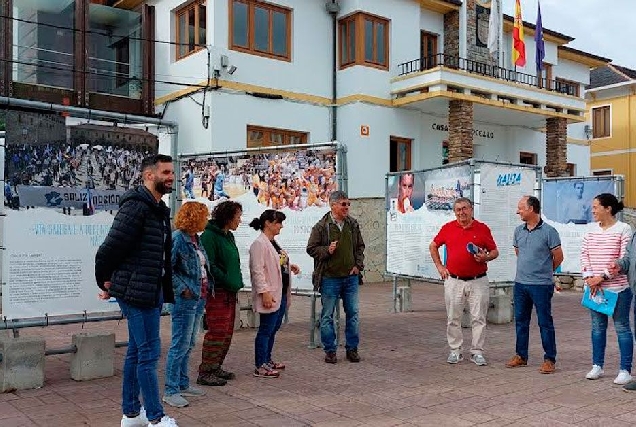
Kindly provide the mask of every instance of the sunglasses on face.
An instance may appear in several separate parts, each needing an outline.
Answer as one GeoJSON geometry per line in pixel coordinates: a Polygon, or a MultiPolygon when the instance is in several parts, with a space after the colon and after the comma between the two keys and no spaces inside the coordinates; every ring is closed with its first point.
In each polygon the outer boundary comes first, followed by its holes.
{"type": "Polygon", "coordinates": [[[352,204],[349,202],[341,202],[337,204],[341,205],[340,206],[344,207],[348,207],[352,204]]]}

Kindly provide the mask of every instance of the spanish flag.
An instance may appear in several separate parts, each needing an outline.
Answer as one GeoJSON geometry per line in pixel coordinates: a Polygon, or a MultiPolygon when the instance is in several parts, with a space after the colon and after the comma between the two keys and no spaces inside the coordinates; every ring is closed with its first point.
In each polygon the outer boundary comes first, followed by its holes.
{"type": "Polygon", "coordinates": [[[524,31],[522,17],[520,0],[516,0],[515,11],[515,15],[513,31],[513,48],[512,52],[513,56],[513,65],[523,67],[526,63],[526,52],[524,38],[524,31]]]}

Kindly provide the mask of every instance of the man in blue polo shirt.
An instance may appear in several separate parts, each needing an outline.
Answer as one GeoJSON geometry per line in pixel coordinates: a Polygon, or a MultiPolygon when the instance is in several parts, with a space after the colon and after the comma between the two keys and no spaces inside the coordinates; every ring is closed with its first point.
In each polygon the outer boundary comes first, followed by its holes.
{"type": "Polygon", "coordinates": [[[517,213],[525,224],[518,226],[515,231],[513,244],[517,258],[517,265],[514,289],[514,306],[516,330],[516,355],[505,365],[510,368],[528,365],[529,328],[533,305],[536,309],[544,352],[544,361],[539,371],[545,374],[552,374],[555,370],[556,356],[557,352],[556,347],[555,331],[551,311],[551,300],[554,292],[553,273],[563,260],[563,255],[559,233],[551,226],[543,222],[540,215],[540,202],[535,196],[525,196],[518,202],[517,213]]]}

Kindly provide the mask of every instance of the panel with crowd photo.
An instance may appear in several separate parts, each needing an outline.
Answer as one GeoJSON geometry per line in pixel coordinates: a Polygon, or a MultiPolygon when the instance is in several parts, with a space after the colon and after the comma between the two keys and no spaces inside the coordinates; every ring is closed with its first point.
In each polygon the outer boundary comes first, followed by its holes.
{"type": "Polygon", "coordinates": [[[140,163],[144,157],[158,152],[158,136],[140,128],[104,122],[93,122],[71,118],[57,113],[12,109],[6,112],[5,204],[12,209],[28,209],[36,207],[52,208],[71,215],[89,215],[98,210],[116,210],[121,194],[141,183],[140,163]]]}
{"type": "Polygon", "coordinates": [[[252,193],[260,205],[275,209],[303,210],[310,206],[323,207],[328,206],[329,193],[337,189],[336,166],[336,152],[332,150],[298,150],[294,151],[280,151],[265,153],[253,153],[237,154],[232,156],[220,155],[194,158],[182,162],[182,186],[184,199],[195,199],[204,198],[210,201],[240,197],[247,193],[252,193]]]}
{"type": "MultiPolygon", "coordinates": [[[[221,153],[181,158],[182,197],[184,202],[195,200],[207,204],[211,211],[217,203],[229,198],[242,204],[242,223],[234,234],[241,259],[249,259],[248,249],[258,234],[247,225],[253,217],[258,217],[266,209],[282,210],[287,217],[278,240],[288,252],[292,260],[301,267],[301,273],[294,278],[294,289],[313,290],[311,279],[313,260],[307,254],[305,249],[312,226],[329,211],[329,195],[338,188],[337,163],[338,151],[333,143],[326,146],[301,149],[267,148],[230,153],[221,153]]],[[[248,263],[243,263],[242,267],[245,283],[250,283],[248,263]]]]}

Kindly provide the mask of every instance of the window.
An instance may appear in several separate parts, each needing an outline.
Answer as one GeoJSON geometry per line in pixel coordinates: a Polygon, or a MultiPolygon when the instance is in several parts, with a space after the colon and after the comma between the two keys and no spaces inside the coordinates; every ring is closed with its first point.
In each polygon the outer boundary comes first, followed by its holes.
{"type": "Polygon", "coordinates": [[[610,107],[608,104],[607,106],[599,107],[592,109],[593,129],[593,138],[605,138],[610,137],[611,133],[611,116],[610,107]]]}
{"type": "Polygon", "coordinates": [[[197,0],[176,11],[176,59],[178,60],[187,56],[204,48],[206,44],[206,4],[205,0],[197,0]]]}
{"type": "Polygon", "coordinates": [[[438,40],[438,36],[424,31],[422,30],[420,40],[420,70],[427,70],[435,67],[438,63],[437,50],[438,40]]]}
{"type": "Polygon", "coordinates": [[[556,77],[555,82],[555,91],[572,96],[580,97],[580,83],[556,77]]]}
{"type": "Polygon", "coordinates": [[[291,60],[291,9],[255,0],[230,0],[230,48],[239,51],[289,61],[291,60]]]}
{"type": "Polygon", "coordinates": [[[613,174],[613,171],[610,169],[605,169],[601,170],[593,170],[592,173],[593,176],[609,176],[613,174]]]}
{"type": "Polygon", "coordinates": [[[444,140],[442,144],[442,164],[448,164],[449,162],[449,145],[448,140],[444,140]]]}
{"type": "Polygon", "coordinates": [[[398,172],[412,169],[411,168],[411,151],[412,139],[403,138],[394,136],[390,136],[390,172],[398,172]]]}
{"type": "Polygon", "coordinates": [[[340,69],[353,65],[363,65],[388,70],[389,56],[389,21],[384,18],[361,12],[359,12],[339,20],[340,60],[340,69]]]}
{"type": "Polygon", "coordinates": [[[567,170],[568,176],[575,176],[576,174],[576,165],[573,163],[567,163],[567,170]]]}
{"type": "Polygon", "coordinates": [[[247,128],[247,147],[251,148],[273,146],[288,145],[307,144],[308,138],[308,133],[304,132],[256,126],[248,125],[247,128]]]}
{"type": "Polygon", "coordinates": [[[115,82],[116,87],[122,86],[128,83],[130,71],[130,40],[128,36],[114,43],[116,61],[115,82]]]}
{"type": "Polygon", "coordinates": [[[538,80],[538,84],[539,88],[544,88],[549,90],[553,87],[551,81],[553,77],[552,70],[552,64],[547,63],[543,62],[543,68],[541,72],[541,76],[538,80]]]}
{"type": "Polygon", "coordinates": [[[519,159],[520,164],[537,165],[537,155],[536,153],[524,152],[520,152],[519,159]]]}

